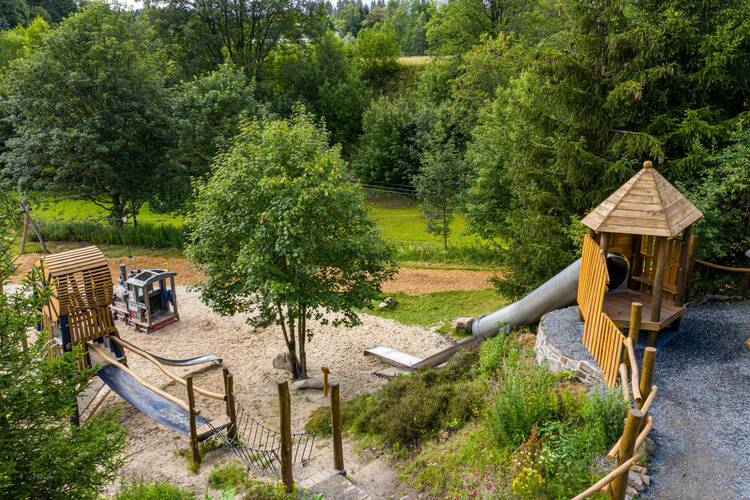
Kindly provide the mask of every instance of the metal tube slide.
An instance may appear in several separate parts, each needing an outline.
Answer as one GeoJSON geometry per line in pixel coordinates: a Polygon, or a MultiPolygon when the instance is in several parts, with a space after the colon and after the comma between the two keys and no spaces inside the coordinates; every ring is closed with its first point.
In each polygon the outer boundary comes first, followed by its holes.
{"type": "MultiPolygon", "coordinates": [[[[500,329],[536,323],[546,313],[570,305],[576,301],[580,263],[578,259],[549,280],[520,300],[504,307],[490,314],[475,319],[472,323],[472,332],[473,336],[489,337],[497,334],[500,329]]],[[[618,255],[610,254],[607,259],[607,265],[610,277],[610,290],[616,289],[627,280],[628,265],[625,259],[618,255]]]]}

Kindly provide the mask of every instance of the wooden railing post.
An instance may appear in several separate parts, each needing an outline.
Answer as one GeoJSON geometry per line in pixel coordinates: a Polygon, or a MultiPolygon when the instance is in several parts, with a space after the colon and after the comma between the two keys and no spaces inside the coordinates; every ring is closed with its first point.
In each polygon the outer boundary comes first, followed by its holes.
{"type": "Polygon", "coordinates": [[[197,434],[195,403],[195,399],[193,387],[193,377],[189,375],[186,379],[188,398],[189,425],[190,435],[190,443],[193,462],[200,465],[201,459],[199,452],[197,434]]]}
{"type": "Polygon", "coordinates": [[[330,372],[329,368],[325,367],[322,367],[321,369],[323,376],[323,393],[324,397],[327,397],[329,392],[329,376],[330,372]]]}
{"type": "MultiPolygon", "coordinates": [[[[628,338],[630,338],[634,347],[637,345],[640,331],[642,304],[638,302],[633,302],[631,306],[628,333],[628,338]]],[[[626,363],[627,373],[631,375],[631,368],[629,363],[626,363]]],[[[624,356],[627,355],[627,352],[623,352],[624,356]]]]}
{"type": "Polygon", "coordinates": [[[233,375],[229,372],[228,368],[224,367],[223,372],[225,390],[226,404],[226,414],[230,423],[227,432],[227,437],[233,440],[236,439],[237,434],[236,413],[236,409],[233,391],[233,375]]]}
{"type": "Polygon", "coordinates": [[[665,237],[658,237],[656,245],[657,246],[656,265],[653,281],[651,311],[649,319],[653,322],[660,322],[664,280],[668,256],[668,239],[665,237]]]}
{"type": "Polygon", "coordinates": [[[340,393],[339,384],[335,382],[330,385],[331,393],[331,416],[334,458],[334,469],[343,475],[347,475],[344,466],[341,417],[340,408],[340,393]]]}
{"type": "Polygon", "coordinates": [[[280,417],[281,457],[281,470],[282,480],[285,486],[287,492],[292,492],[294,488],[294,482],[292,472],[292,444],[291,421],[291,414],[290,395],[287,380],[277,383],[279,399],[280,417]]]}
{"type": "MultiPolygon", "coordinates": [[[[618,467],[629,460],[633,456],[635,444],[641,424],[642,414],[640,410],[631,408],[628,412],[623,433],[621,439],[621,445],[618,454],[616,463],[618,467]]],[[[610,498],[613,500],[623,500],[625,497],[629,474],[626,470],[624,473],[616,477],[610,484],[610,498]]]]}
{"type": "MultiPolygon", "coordinates": [[[[647,398],[651,391],[653,384],[653,380],[655,361],[657,349],[653,347],[647,347],[644,352],[642,362],[640,382],[639,389],[644,400],[647,398]]],[[[642,408],[642,402],[637,407],[642,408]]]]}

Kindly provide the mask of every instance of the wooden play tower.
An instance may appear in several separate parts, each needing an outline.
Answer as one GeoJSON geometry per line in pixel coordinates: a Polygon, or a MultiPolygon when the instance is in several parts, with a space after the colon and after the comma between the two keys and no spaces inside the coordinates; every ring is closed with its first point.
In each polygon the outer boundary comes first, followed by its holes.
{"type": "MultiPolygon", "coordinates": [[[[629,263],[629,275],[625,286],[606,292],[601,309],[620,329],[629,325],[632,303],[642,303],[641,330],[650,331],[649,344],[655,342],[658,332],[678,323],[684,311],[689,279],[695,255],[696,238],[692,233],[692,225],[702,217],[702,213],[670,183],[654,169],[651,161],[645,161],[642,169],[584,218],[581,222],[590,229],[587,238],[595,241],[605,257],[608,253],[619,254],[629,263]]],[[[587,246],[585,243],[581,271],[592,259],[586,256],[587,246]]]]}

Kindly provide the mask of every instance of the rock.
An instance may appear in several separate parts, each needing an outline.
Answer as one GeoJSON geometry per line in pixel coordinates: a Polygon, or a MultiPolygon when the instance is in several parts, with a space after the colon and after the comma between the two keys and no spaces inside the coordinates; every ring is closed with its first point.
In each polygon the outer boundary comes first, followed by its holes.
{"type": "Polygon", "coordinates": [[[461,333],[466,334],[471,333],[472,326],[473,322],[473,318],[469,317],[460,317],[452,320],[452,325],[457,333],[461,333]]]}
{"type": "Polygon", "coordinates": [[[640,465],[635,464],[631,466],[631,470],[639,473],[643,473],[643,474],[647,473],[647,469],[644,467],[640,465]]]}
{"type": "Polygon", "coordinates": [[[312,377],[303,379],[292,382],[292,388],[296,390],[309,389],[316,389],[323,390],[323,382],[322,377],[312,377]]]}
{"type": "Polygon", "coordinates": [[[378,305],[378,309],[390,309],[394,308],[397,304],[397,302],[394,297],[388,296],[383,299],[378,305]]]}
{"type": "Polygon", "coordinates": [[[638,491],[633,488],[630,486],[629,485],[626,489],[626,495],[630,495],[628,496],[634,497],[638,495],[638,491]]]}
{"type": "Polygon", "coordinates": [[[649,486],[650,484],[650,476],[647,475],[642,473],[640,476],[645,486],[649,486]]]}
{"type": "Polygon", "coordinates": [[[289,353],[285,352],[283,353],[279,353],[273,360],[272,364],[274,368],[291,372],[292,370],[292,366],[291,359],[289,353]]]}
{"type": "Polygon", "coordinates": [[[644,489],[644,485],[642,480],[640,476],[637,472],[631,471],[629,473],[628,481],[629,485],[636,489],[636,490],[640,492],[644,489]]]}

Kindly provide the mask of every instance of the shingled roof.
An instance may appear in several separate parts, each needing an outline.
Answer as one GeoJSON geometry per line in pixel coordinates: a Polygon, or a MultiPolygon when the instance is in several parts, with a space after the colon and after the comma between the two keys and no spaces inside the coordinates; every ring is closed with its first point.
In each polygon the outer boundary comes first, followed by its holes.
{"type": "Polygon", "coordinates": [[[652,162],[645,161],[643,168],[583,219],[582,223],[595,231],[602,232],[662,236],[671,238],[676,236],[684,229],[702,217],[702,213],[669,182],[653,168],[652,162]]]}

